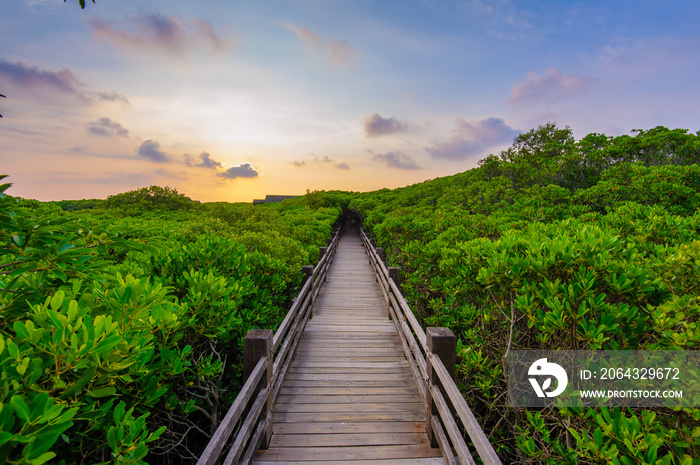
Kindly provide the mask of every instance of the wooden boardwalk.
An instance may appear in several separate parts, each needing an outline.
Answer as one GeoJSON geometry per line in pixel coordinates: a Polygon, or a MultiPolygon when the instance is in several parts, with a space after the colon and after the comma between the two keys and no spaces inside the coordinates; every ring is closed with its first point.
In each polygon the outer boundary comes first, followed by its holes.
{"type": "Polygon", "coordinates": [[[256,453],[253,463],[262,464],[328,463],[337,465],[354,463],[383,465],[433,465],[445,463],[438,448],[431,448],[426,433],[426,408],[404,354],[396,328],[387,315],[387,307],[357,232],[350,230],[343,235],[330,268],[328,277],[313,306],[313,318],[309,320],[301,337],[295,357],[286,375],[273,409],[272,422],[272,438],[268,449],[256,453]]]}

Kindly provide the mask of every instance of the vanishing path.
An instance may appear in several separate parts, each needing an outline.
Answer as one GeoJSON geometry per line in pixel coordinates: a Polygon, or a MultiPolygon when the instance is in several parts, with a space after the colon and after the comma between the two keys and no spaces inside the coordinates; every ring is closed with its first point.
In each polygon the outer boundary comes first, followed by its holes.
{"type": "Polygon", "coordinates": [[[426,408],[406,358],[395,326],[387,315],[387,307],[357,231],[349,230],[342,236],[327,278],[313,306],[313,318],[308,321],[273,409],[273,435],[267,450],[257,452],[253,462],[258,464],[322,462],[336,464],[383,464],[432,465],[445,463],[439,448],[431,448],[426,433],[426,408]]]}

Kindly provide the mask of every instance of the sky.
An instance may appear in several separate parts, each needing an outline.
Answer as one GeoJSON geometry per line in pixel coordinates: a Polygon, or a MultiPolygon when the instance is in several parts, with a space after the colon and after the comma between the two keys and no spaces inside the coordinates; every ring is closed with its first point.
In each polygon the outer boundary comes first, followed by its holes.
{"type": "Polygon", "coordinates": [[[77,0],[3,0],[0,9],[0,95],[0,174],[7,174],[11,195],[42,200],[98,198],[154,184],[172,187],[199,201],[249,202],[267,195],[300,195],[309,190],[365,191],[399,187],[472,169],[480,159],[510,147],[515,136],[549,122],[571,127],[577,139],[594,132],[614,136],[659,126],[700,131],[700,3],[695,0],[591,0],[580,2],[557,0],[364,0],[342,1],[300,0],[240,1],[222,0],[97,0],[81,9],[77,0]]]}

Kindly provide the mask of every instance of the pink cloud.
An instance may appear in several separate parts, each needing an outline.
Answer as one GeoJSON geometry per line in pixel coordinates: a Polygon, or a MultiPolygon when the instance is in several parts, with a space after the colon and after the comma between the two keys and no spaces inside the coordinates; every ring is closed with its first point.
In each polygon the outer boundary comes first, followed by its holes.
{"type": "Polygon", "coordinates": [[[450,140],[442,142],[435,142],[432,146],[424,148],[433,158],[442,159],[461,160],[477,156],[484,156],[489,149],[511,141],[521,132],[507,125],[503,119],[492,117],[472,123],[468,122],[461,118],[457,118],[456,122],[455,133],[450,140]]]}
{"type": "Polygon", "coordinates": [[[208,48],[216,52],[224,52],[228,46],[225,40],[215,32],[210,24],[198,19],[193,19],[186,21],[170,16],[166,17],[156,13],[141,13],[134,22],[135,26],[135,31],[120,30],[114,25],[100,18],[89,18],[89,23],[94,37],[105,40],[114,46],[153,52],[163,52],[178,58],[183,58],[192,49],[198,46],[208,48]]]}
{"type": "Polygon", "coordinates": [[[526,73],[524,82],[514,85],[511,91],[511,95],[509,102],[514,104],[523,103],[529,103],[544,100],[555,100],[570,97],[581,93],[587,90],[592,84],[592,78],[585,76],[580,76],[562,73],[553,68],[549,68],[541,74],[530,72],[526,73]]]}
{"type": "Polygon", "coordinates": [[[73,71],[68,68],[63,68],[58,71],[48,71],[22,62],[10,63],[0,58],[0,77],[6,78],[15,88],[33,93],[45,91],[55,94],[71,95],[87,103],[91,103],[99,101],[121,101],[128,104],[129,102],[126,96],[112,91],[89,91],[73,71]]]}
{"type": "Polygon", "coordinates": [[[354,50],[345,39],[327,42],[319,35],[311,31],[305,26],[300,28],[286,20],[283,24],[285,28],[294,33],[298,38],[306,43],[313,49],[324,49],[326,54],[326,58],[331,62],[338,65],[346,65],[355,52],[354,50]]]}
{"type": "Polygon", "coordinates": [[[377,137],[407,131],[408,129],[408,125],[394,117],[386,118],[382,117],[376,112],[362,120],[364,123],[364,132],[367,137],[377,137]]]}
{"type": "Polygon", "coordinates": [[[346,40],[340,40],[338,41],[334,41],[326,45],[326,49],[328,58],[334,63],[343,65],[348,63],[351,58],[355,53],[346,40]]]}

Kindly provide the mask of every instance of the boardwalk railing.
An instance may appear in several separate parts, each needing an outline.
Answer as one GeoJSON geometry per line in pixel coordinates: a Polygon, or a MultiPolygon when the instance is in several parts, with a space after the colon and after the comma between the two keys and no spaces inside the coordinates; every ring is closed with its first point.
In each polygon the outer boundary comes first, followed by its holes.
{"type": "Polygon", "coordinates": [[[340,233],[337,229],[326,247],[322,247],[320,251],[321,258],[315,268],[306,267],[307,275],[301,290],[283,321],[275,333],[271,330],[251,330],[244,340],[244,376],[246,380],[237,397],[206,447],[196,465],[202,465],[250,463],[255,452],[259,447],[267,448],[272,432],[271,414],[273,405],[296,348],[300,336],[308,319],[312,317],[312,306],[325,279],[339,240],[340,233]],[[225,458],[221,460],[225,447],[230,444],[225,458]]]}
{"type": "Polygon", "coordinates": [[[456,464],[454,449],[461,465],[474,464],[474,460],[452,412],[456,414],[476,450],[478,457],[487,465],[501,465],[501,462],[456,385],[454,381],[456,352],[456,339],[448,328],[429,328],[424,332],[398,287],[398,268],[386,267],[383,261],[383,250],[375,248],[373,242],[361,228],[360,234],[370,262],[374,269],[383,294],[388,304],[389,317],[393,320],[401,339],[404,352],[419,386],[419,390],[426,404],[426,425],[429,437],[433,444],[439,446],[445,459],[448,464],[456,464]]]}

